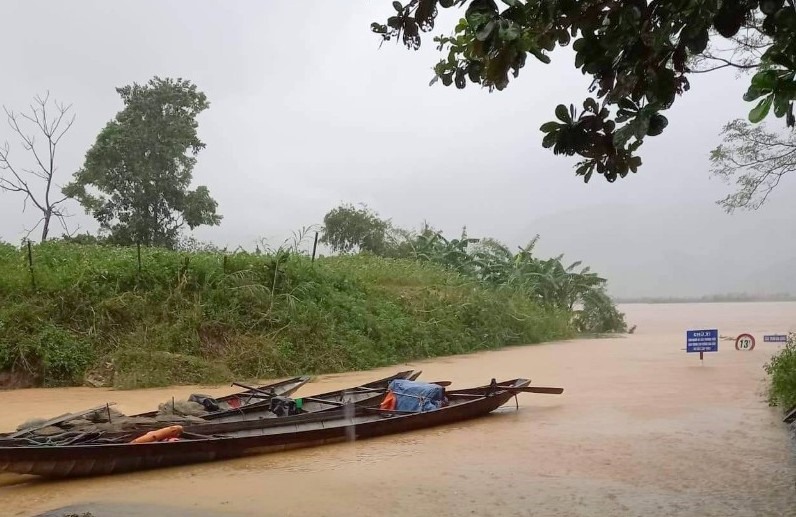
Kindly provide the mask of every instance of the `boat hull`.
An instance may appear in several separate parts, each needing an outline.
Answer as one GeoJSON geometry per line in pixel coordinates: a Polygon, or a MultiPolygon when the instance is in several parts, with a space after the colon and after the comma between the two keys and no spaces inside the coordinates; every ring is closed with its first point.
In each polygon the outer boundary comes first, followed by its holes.
{"type": "MultiPolygon", "coordinates": [[[[61,446],[48,447],[36,446],[14,447],[0,447],[0,471],[51,477],[73,477],[102,475],[212,461],[286,449],[315,446],[328,443],[364,439],[422,429],[480,417],[492,412],[512,398],[516,392],[500,389],[491,395],[422,413],[365,415],[374,410],[367,408],[348,408],[329,413],[302,415],[260,422],[244,422],[221,424],[203,424],[194,428],[186,428],[186,432],[208,432],[208,428],[234,429],[236,436],[158,443],[61,446]]],[[[518,387],[529,384],[521,380],[518,387]]]]}

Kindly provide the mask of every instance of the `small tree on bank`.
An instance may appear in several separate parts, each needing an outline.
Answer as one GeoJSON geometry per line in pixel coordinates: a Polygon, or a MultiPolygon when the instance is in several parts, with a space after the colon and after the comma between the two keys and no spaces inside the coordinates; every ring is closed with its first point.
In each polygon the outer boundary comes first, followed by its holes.
{"type": "Polygon", "coordinates": [[[74,181],[64,188],[65,194],[78,200],[85,209],[95,217],[112,242],[123,245],[140,244],[173,248],[177,243],[181,229],[187,226],[192,229],[202,225],[218,225],[223,217],[216,213],[217,203],[204,185],[189,190],[197,153],[206,146],[198,137],[196,117],[209,106],[206,96],[188,80],[154,78],[144,85],[135,84],[116,89],[126,106],[103,129],[87,153],[83,168],[76,173],[74,181]]]}
{"type": "Polygon", "coordinates": [[[334,251],[346,253],[358,251],[367,251],[381,256],[387,250],[387,233],[390,227],[389,222],[380,219],[378,215],[363,205],[362,208],[357,208],[350,204],[343,204],[329,211],[324,217],[324,225],[320,242],[329,245],[334,251]]]}

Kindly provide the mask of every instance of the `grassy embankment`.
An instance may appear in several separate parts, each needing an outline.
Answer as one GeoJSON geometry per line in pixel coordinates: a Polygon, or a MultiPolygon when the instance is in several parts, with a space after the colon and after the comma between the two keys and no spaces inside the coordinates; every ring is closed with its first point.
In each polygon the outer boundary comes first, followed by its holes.
{"type": "Polygon", "coordinates": [[[199,253],[183,253],[143,248],[140,273],[135,248],[115,248],[50,242],[33,247],[33,279],[27,263],[27,251],[0,243],[0,372],[13,372],[45,385],[81,384],[87,372],[103,372],[112,386],[123,388],[275,377],[371,368],[410,360],[572,337],[571,312],[541,306],[510,287],[493,288],[429,263],[359,256],[323,258],[312,264],[308,257],[280,252],[275,255],[199,253]]]}

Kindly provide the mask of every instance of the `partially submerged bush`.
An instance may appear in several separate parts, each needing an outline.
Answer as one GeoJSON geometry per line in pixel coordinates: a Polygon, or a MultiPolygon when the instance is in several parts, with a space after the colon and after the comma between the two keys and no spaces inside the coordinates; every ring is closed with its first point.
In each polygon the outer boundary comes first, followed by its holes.
{"type": "Polygon", "coordinates": [[[769,403],[774,406],[779,406],[786,410],[796,406],[796,333],[790,333],[786,344],[765,364],[764,369],[770,376],[769,399],[769,403]]]}
{"type": "Polygon", "coordinates": [[[627,328],[623,313],[619,312],[616,306],[606,292],[602,289],[594,289],[584,295],[582,304],[582,308],[575,312],[574,321],[575,327],[578,332],[589,333],[626,332],[627,328]]]}

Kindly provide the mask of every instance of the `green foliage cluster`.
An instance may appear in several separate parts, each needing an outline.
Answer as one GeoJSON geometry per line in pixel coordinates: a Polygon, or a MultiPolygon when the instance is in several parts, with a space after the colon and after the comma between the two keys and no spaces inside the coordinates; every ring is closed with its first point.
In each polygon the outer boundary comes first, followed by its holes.
{"type": "Polygon", "coordinates": [[[757,124],[772,111],[777,118],[784,118],[787,126],[794,127],[793,102],[796,98],[796,4],[789,0],[626,0],[411,0],[393,1],[387,23],[373,22],[370,28],[385,41],[401,41],[408,49],[417,50],[421,45],[421,33],[433,31],[440,8],[462,8],[463,15],[450,34],[433,37],[444,57],[434,67],[434,80],[463,89],[469,82],[494,90],[504,90],[532,58],[547,65],[557,47],[571,47],[575,68],[591,78],[590,95],[583,103],[556,106],[556,120],[542,125],[543,145],[558,154],[581,157],[575,172],[588,181],[595,172],[612,182],[641,167],[641,158],[635,154],[646,138],[661,134],[669,122],[663,114],[690,88],[689,74],[731,66],[741,70],[757,69],[743,100],[757,103],[749,114],[749,120],[757,124]],[[699,62],[714,62],[713,68],[700,69],[699,62]],[[717,47],[729,48],[723,58],[717,47]]]}
{"type": "Polygon", "coordinates": [[[0,370],[26,371],[47,385],[80,383],[85,373],[112,363],[114,385],[121,388],[258,378],[364,369],[410,360],[569,337],[574,335],[569,311],[541,305],[517,289],[490,286],[431,262],[360,255],[321,258],[316,261],[285,248],[267,254],[243,252],[225,255],[214,251],[179,252],[142,246],[139,272],[136,248],[51,241],[33,247],[35,284],[33,288],[26,250],[0,244],[0,366],[0,370]]]}
{"type": "Polygon", "coordinates": [[[492,238],[477,239],[468,237],[465,229],[460,238],[449,239],[426,224],[419,233],[394,228],[389,221],[381,220],[376,213],[365,209],[355,211],[349,204],[331,210],[325,218],[323,241],[332,243],[335,250],[345,252],[359,249],[383,257],[409,258],[422,263],[432,263],[479,283],[483,287],[508,290],[514,293],[520,293],[534,303],[572,314],[574,327],[580,332],[624,332],[627,328],[624,318],[605,291],[605,280],[577,261],[567,266],[562,262],[563,255],[543,260],[533,255],[538,235],[514,254],[507,246],[492,238]],[[379,247],[371,246],[378,241],[379,247]]]}
{"type": "Polygon", "coordinates": [[[790,333],[788,337],[788,341],[782,349],[772,356],[768,363],[764,366],[766,373],[770,375],[769,401],[771,405],[780,406],[786,411],[796,406],[796,333],[790,333]]]}
{"type": "Polygon", "coordinates": [[[364,206],[357,208],[350,204],[343,204],[327,213],[324,218],[324,226],[325,230],[321,239],[321,243],[328,244],[333,250],[341,252],[366,251],[378,254],[383,254],[387,246],[386,235],[390,226],[389,222],[381,220],[378,215],[364,206]]]}
{"type": "Polygon", "coordinates": [[[198,138],[196,118],[210,106],[205,94],[188,80],[155,77],[144,85],[135,84],[115,89],[124,102],[124,108],[104,127],[87,153],[83,167],[75,173],[74,180],[63,188],[64,195],[74,198],[95,217],[111,242],[122,245],[138,244],[173,248],[179,239],[181,230],[185,225],[192,229],[201,225],[218,225],[222,217],[216,213],[217,203],[204,185],[190,191],[193,169],[197,161],[196,156],[206,145],[198,138]]]}

